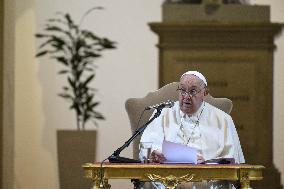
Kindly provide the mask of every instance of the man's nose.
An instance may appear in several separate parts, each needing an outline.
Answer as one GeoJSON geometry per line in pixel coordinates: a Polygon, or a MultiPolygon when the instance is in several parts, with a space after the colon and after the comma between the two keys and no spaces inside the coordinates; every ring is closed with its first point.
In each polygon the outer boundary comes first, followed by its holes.
{"type": "Polygon", "coordinates": [[[183,96],[188,98],[192,98],[192,95],[190,93],[186,92],[183,96]]]}

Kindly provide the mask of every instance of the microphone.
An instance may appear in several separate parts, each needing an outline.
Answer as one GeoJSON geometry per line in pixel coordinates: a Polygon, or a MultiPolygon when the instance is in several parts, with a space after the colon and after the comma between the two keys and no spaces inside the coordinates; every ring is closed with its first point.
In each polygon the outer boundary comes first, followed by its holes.
{"type": "Polygon", "coordinates": [[[149,124],[161,114],[161,110],[166,107],[170,108],[171,107],[174,105],[174,102],[169,100],[167,102],[163,102],[159,104],[151,106],[146,107],[145,110],[155,109],[157,110],[154,115],[150,118],[150,120],[143,125],[144,126],[139,127],[129,139],[123,145],[113,152],[113,154],[108,157],[108,158],[110,162],[119,163],[136,163],[140,162],[139,160],[135,160],[128,158],[121,157],[119,156],[120,152],[130,145],[131,142],[139,135],[144,131],[149,124]]]}
{"type": "Polygon", "coordinates": [[[170,108],[174,106],[174,101],[169,100],[165,102],[163,102],[159,104],[148,106],[145,108],[146,110],[157,109],[162,110],[160,109],[166,108],[170,108]]]}

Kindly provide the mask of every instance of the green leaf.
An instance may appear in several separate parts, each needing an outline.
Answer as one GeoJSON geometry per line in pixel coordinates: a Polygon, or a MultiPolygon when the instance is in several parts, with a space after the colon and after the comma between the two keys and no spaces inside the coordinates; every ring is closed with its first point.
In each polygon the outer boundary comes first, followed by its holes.
{"type": "Polygon", "coordinates": [[[104,9],[104,8],[100,6],[95,6],[97,7],[93,7],[84,13],[79,23],[80,23],[80,26],[86,16],[90,13],[95,10],[99,10],[104,9]]]}
{"type": "Polygon", "coordinates": [[[101,56],[102,55],[97,53],[86,51],[84,56],[82,57],[87,58],[92,57],[93,58],[97,58],[101,56]]]}
{"type": "Polygon", "coordinates": [[[64,21],[59,18],[50,18],[52,19],[47,19],[47,22],[51,23],[55,23],[66,24],[64,21]]]}
{"type": "Polygon", "coordinates": [[[93,33],[93,32],[86,30],[82,30],[81,34],[86,38],[92,39],[94,41],[98,41],[101,39],[98,37],[94,34],[93,33]]]}
{"type": "Polygon", "coordinates": [[[98,122],[95,121],[95,119],[93,119],[92,122],[97,128],[99,126],[98,122]]]}
{"type": "Polygon", "coordinates": [[[82,115],[82,111],[81,111],[79,106],[77,106],[79,105],[75,103],[69,108],[71,109],[75,109],[76,112],[79,117],[82,115]]]}
{"type": "Polygon", "coordinates": [[[68,60],[63,56],[58,56],[60,57],[57,56],[55,56],[51,58],[54,58],[59,62],[65,65],[66,66],[70,65],[68,64],[68,60]]]}
{"type": "Polygon", "coordinates": [[[75,30],[76,33],[79,33],[79,27],[76,25],[74,23],[70,15],[68,13],[66,14],[65,15],[65,19],[67,20],[68,26],[70,30],[75,30]]]}
{"type": "Polygon", "coordinates": [[[84,117],[84,122],[87,122],[89,120],[90,116],[91,115],[85,114],[84,117]]]}
{"type": "Polygon", "coordinates": [[[39,38],[43,38],[50,37],[50,35],[44,34],[40,34],[38,33],[34,35],[36,36],[34,37],[39,38]]]}
{"type": "Polygon", "coordinates": [[[76,87],[75,83],[69,76],[67,79],[71,87],[74,88],[76,87]]]}
{"type": "Polygon", "coordinates": [[[47,40],[39,46],[39,50],[40,49],[53,42],[53,40],[55,39],[51,38],[47,40]]]}
{"type": "Polygon", "coordinates": [[[88,83],[93,79],[95,75],[93,74],[91,75],[83,82],[83,86],[87,86],[88,83]]]}
{"type": "Polygon", "coordinates": [[[82,60],[82,56],[80,56],[76,51],[71,58],[71,61],[72,65],[77,66],[78,69],[78,65],[82,60]]]}
{"type": "Polygon", "coordinates": [[[69,73],[69,70],[62,70],[57,73],[59,74],[64,74],[69,73]]]}
{"type": "Polygon", "coordinates": [[[68,24],[68,25],[73,26],[73,21],[68,13],[66,14],[65,15],[65,19],[67,20],[68,24]]]}
{"type": "Polygon", "coordinates": [[[85,68],[86,71],[93,72],[95,70],[92,68],[86,67],[88,68],[85,68]]]}
{"type": "Polygon", "coordinates": [[[94,96],[93,94],[89,94],[91,95],[87,95],[86,103],[88,107],[91,102],[94,96]]]}
{"type": "Polygon", "coordinates": [[[77,80],[80,80],[81,75],[82,77],[83,70],[79,70],[74,73],[76,74],[74,74],[77,80]]]}
{"type": "Polygon", "coordinates": [[[83,39],[78,39],[75,44],[75,47],[76,51],[79,51],[81,47],[87,46],[86,45],[86,41],[83,39]]]}
{"type": "Polygon", "coordinates": [[[115,45],[117,43],[109,40],[110,39],[104,38],[100,41],[101,43],[101,45],[105,48],[111,48],[109,49],[113,48],[116,48],[115,45]]]}
{"type": "Polygon", "coordinates": [[[57,26],[48,26],[44,29],[47,31],[51,31],[64,32],[64,30],[57,26]]]}
{"type": "Polygon", "coordinates": [[[69,99],[73,99],[73,97],[69,94],[63,93],[61,93],[57,95],[63,98],[69,99]]]}
{"type": "Polygon", "coordinates": [[[104,120],[105,118],[101,113],[94,111],[93,112],[93,117],[96,117],[94,118],[104,120]]]}
{"type": "Polygon", "coordinates": [[[44,55],[48,53],[48,51],[46,50],[44,51],[42,51],[36,54],[36,57],[39,57],[44,55]]]}
{"type": "Polygon", "coordinates": [[[51,46],[55,48],[53,49],[57,49],[55,50],[59,52],[60,51],[65,51],[63,49],[63,45],[55,42],[54,42],[50,44],[52,45],[51,46]]]}
{"type": "Polygon", "coordinates": [[[92,103],[90,107],[93,108],[94,108],[100,104],[100,102],[94,102],[96,103],[92,103]]]}
{"type": "Polygon", "coordinates": [[[65,86],[63,86],[62,89],[66,91],[70,90],[69,89],[69,87],[65,86]]]}

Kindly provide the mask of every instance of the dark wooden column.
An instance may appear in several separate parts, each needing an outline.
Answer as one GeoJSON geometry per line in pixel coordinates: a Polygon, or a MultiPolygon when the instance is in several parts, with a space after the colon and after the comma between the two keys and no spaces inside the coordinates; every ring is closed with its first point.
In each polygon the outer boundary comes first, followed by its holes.
{"type": "MultiPolygon", "coordinates": [[[[267,17],[269,9],[266,7],[261,7],[245,6],[242,10],[242,5],[238,5],[236,9],[232,6],[220,5],[224,7],[219,9],[226,13],[225,18],[222,18],[222,13],[211,14],[201,13],[196,12],[196,4],[194,9],[189,5],[182,7],[184,5],[167,6],[163,5],[164,13],[175,15],[163,15],[163,22],[150,24],[151,29],[159,35],[159,85],[161,86],[174,81],[178,81],[181,74],[188,70],[198,70],[206,76],[209,82],[210,93],[216,97],[228,97],[233,101],[234,107],[232,112],[232,116],[236,124],[247,163],[252,164],[260,164],[266,167],[264,174],[264,180],[255,186],[260,189],[278,189],[283,188],[280,183],[280,175],[273,163],[273,124],[272,120],[273,100],[273,55],[275,47],[274,42],[275,36],[280,33],[283,24],[271,23],[267,17]],[[265,12],[264,19],[260,19],[257,15],[261,11],[265,12]],[[235,14],[243,14],[236,18],[229,13],[235,14]],[[175,16],[177,11],[181,13],[182,17],[175,16]],[[233,11],[227,11],[228,8],[233,11]]],[[[200,11],[205,10],[204,5],[199,5],[200,11]]]]}

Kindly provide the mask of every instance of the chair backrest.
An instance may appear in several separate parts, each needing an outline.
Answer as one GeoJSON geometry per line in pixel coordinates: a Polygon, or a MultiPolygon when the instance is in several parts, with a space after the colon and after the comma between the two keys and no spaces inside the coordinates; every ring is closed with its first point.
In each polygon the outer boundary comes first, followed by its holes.
{"type": "MultiPolygon", "coordinates": [[[[126,111],[127,111],[130,122],[131,128],[132,133],[134,133],[137,128],[141,126],[148,121],[153,112],[154,111],[146,111],[140,121],[139,125],[138,127],[138,122],[141,115],[145,108],[145,107],[163,102],[168,100],[177,101],[178,99],[178,93],[176,89],[177,89],[179,82],[174,82],[169,84],[168,84],[157,90],[153,92],[148,93],[145,97],[141,98],[130,98],[126,100],[125,105],[126,111]]],[[[231,112],[233,105],[231,100],[227,98],[215,98],[210,95],[210,94],[205,97],[205,101],[229,114],[231,112]]],[[[139,150],[138,148],[141,135],[133,141],[133,157],[134,159],[138,159],[139,150]]]]}

